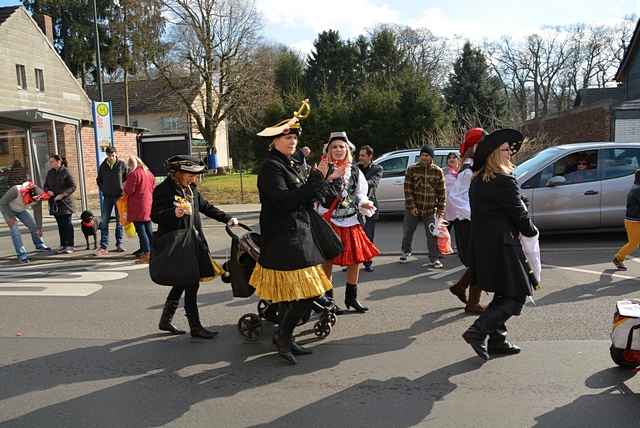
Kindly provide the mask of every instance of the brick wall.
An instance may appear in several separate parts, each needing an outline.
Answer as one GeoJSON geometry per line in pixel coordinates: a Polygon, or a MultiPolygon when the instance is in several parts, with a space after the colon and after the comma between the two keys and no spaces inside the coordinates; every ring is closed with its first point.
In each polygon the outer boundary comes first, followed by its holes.
{"type": "MultiPolygon", "coordinates": [[[[84,165],[85,183],[89,207],[94,209],[98,206],[97,197],[98,190],[96,181],[97,173],[97,167],[94,131],[92,125],[81,126],[80,134],[82,145],[82,156],[84,165]]],[[[67,159],[69,171],[76,180],[78,187],[76,194],[74,195],[77,200],[76,207],[80,208],[79,168],[77,148],[75,138],[75,128],[73,125],[59,124],[57,130],[59,154],[67,159]]],[[[120,158],[126,162],[131,155],[137,155],[137,133],[120,129],[114,129],[114,136],[115,144],[120,158]]]]}
{"type": "Polygon", "coordinates": [[[612,113],[608,105],[598,105],[578,108],[542,119],[531,120],[524,123],[521,128],[525,136],[545,135],[551,140],[557,139],[558,144],[562,144],[582,142],[590,142],[613,141],[612,128],[612,113]]]}

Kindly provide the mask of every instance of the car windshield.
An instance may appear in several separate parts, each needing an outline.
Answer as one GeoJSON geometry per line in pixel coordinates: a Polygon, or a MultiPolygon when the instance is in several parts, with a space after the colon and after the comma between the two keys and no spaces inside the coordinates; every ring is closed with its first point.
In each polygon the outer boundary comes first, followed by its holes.
{"type": "Polygon", "coordinates": [[[548,163],[548,161],[556,157],[560,153],[562,152],[562,149],[556,148],[549,148],[542,151],[533,157],[523,162],[517,166],[514,172],[517,179],[519,179],[528,171],[538,171],[542,167],[548,163]]]}

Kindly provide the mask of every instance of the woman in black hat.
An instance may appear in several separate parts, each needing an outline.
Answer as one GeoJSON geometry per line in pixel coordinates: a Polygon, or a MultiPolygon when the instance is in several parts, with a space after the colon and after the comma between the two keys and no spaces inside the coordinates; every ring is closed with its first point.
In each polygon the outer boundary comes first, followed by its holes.
{"type": "Polygon", "coordinates": [[[514,167],[510,159],[519,149],[523,138],[520,132],[510,129],[502,129],[485,136],[476,149],[473,168],[475,174],[469,191],[471,211],[472,247],[472,270],[475,276],[475,284],[483,290],[494,293],[494,298],[487,308],[463,335],[464,339],[482,359],[488,360],[491,355],[517,354],[521,349],[507,341],[506,321],[512,316],[520,314],[527,296],[531,295],[533,285],[530,280],[529,269],[519,239],[520,234],[529,237],[535,236],[538,232],[530,219],[520,196],[518,184],[512,174],[514,167]]]}
{"type": "Polygon", "coordinates": [[[300,128],[299,118],[306,117],[297,112],[293,117],[261,131],[258,135],[272,139],[271,148],[262,166],[258,179],[258,186],[261,204],[260,227],[262,240],[260,257],[249,281],[260,298],[278,304],[283,314],[273,340],[279,355],[291,364],[297,364],[295,356],[312,353],[293,341],[293,330],[297,323],[311,308],[313,300],[332,288],[331,283],[320,266],[325,261],[313,238],[310,216],[314,201],[332,195],[330,182],[343,175],[345,170],[338,167],[330,174],[326,160],[311,171],[307,179],[303,176],[292,157],[296,150],[300,128]]]}
{"type": "MultiPolygon", "coordinates": [[[[237,220],[211,204],[198,192],[196,185],[197,177],[207,169],[201,160],[188,156],[179,155],[168,158],[167,163],[169,173],[166,179],[154,189],[151,216],[152,221],[158,224],[157,236],[176,230],[189,228],[191,223],[195,227],[199,241],[197,257],[200,276],[202,280],[216,276],[221,273],[213,263],[210,257],[207,243],[203,233],[199,213],[231,226],[237,225],[237,220]],[[193,215],[193,222],[189,217],[193,215]]],[[[176,334],[183,334],[186,332],[178,329],[171,323],[179,303],[180,297],[185,294],[184,306],[192,337],[211,339],[218,333],[207,330],[201,325],[197,303],[197,295],[200,281],[186,287],[178,286],[172,287],[165,303],[158,329],[176,334]]]]}

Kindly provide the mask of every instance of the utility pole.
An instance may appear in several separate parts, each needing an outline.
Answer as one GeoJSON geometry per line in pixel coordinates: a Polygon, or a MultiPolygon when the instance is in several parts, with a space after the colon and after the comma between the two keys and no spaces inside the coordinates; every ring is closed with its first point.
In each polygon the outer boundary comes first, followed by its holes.
{"type": "Polygon", "coordinates": [[[98,23],[97,16],[97,9],[96,0],[92,0],[93,6],[94,17],[95,33],[95,49],[96,53],[97,73],[98,92],[100,101],[104,101],[103,87],[102,82],[102,71],[101,62],[100,43],[98,23]]]}

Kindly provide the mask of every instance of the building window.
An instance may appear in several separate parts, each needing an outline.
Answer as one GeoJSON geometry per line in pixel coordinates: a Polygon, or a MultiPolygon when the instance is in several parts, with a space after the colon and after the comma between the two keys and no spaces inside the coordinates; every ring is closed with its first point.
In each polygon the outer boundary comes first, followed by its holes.
{"type": "Polygon", "coordinates": [[[27,89],[27,85],[25,67],[24,65],[16,64],[16,72],[17,82],[18,88],[26,90],[27,89]]]}
{"type": "Polygon", "coordinates": [[[42,69],[35,68],[35,74],[36,90],[40,92],[44,92],[45,91],[44,84],[44,74],[42,69]]]}
{"type": "Polygon", "coordinates": [[[160,123],[162,132],[163,131],[175,131],[179,130],[179,127],[180,123],[179,118],[175,117],[162,117],[160,123]]]}

